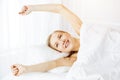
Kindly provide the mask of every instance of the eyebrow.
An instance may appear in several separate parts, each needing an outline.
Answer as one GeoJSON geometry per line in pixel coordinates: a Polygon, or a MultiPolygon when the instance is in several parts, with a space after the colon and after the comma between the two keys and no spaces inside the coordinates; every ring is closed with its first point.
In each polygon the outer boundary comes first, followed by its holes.
{"type": "Polygon", "coordinates": [[[59,37],[63,35],[62,33],[59,33],[57,37],[59,37]]]}
{"type": "MultiPolygon", "coordinates": [[[[55,46],[55,48],[57,48],[56,45],[59,43],[55,42],[53,46],[55,46]]],[[[63,34],[57,33],[57,37],[56,38],[60,37],[58,36],[63,34]]]]}

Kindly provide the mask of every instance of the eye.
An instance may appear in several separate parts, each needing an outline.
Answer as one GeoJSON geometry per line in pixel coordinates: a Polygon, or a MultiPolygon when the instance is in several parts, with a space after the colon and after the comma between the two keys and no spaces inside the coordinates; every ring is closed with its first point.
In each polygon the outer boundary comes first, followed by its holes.
{"type": "Polygon", "coordinates": [[[61,39],[62,35],[60,35],[62,34],[58,35],[58,38],[61,39]]]}
{"type": "Polygon", "coordinates": [[[58,47],[58,43],[57,44],[56,42],[55,47],[58,47]]]}

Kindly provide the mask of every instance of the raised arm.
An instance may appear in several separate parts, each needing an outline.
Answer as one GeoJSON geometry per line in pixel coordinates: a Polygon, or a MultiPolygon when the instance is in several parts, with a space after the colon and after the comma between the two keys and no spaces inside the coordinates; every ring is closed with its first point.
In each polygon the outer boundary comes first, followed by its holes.
{"type": "Polygon", "coordinates": [[[77,15],[76,15],[64,6],[65,5],[59,4],[41,4],[39,5],[32,5],[24,6],[22,10],[19,14],[26,15],[33,11],[44,11],[56,13],[60,14],[70,23],[77,34],[80,34],[80,30],[82,23],[82,22],[77,15]]]}

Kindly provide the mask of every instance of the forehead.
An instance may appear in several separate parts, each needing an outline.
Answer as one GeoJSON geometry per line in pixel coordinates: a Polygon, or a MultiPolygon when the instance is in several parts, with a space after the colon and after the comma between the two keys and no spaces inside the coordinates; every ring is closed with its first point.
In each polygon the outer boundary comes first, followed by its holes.
{"type": "Polygon", "coordinates": [[[63,34],[65,32],[54,32],[51,36],[50,41],[50,46],[51,44],[52,48],[57,40],[59,34],[63,34]]]}
{"type": "Polygon", "coordinates": [[[54,32],[51,36],[51,38],[54,37],[59,36],[57,35],[61,34],[65,32],[54,32]]]}
{"type": "Polygon", "coordinates": [[[64,32],[55,32],[51,35],[50,42],[50,43],[54,42],[57,38],[59,34],[62,34],[64,32]]]}

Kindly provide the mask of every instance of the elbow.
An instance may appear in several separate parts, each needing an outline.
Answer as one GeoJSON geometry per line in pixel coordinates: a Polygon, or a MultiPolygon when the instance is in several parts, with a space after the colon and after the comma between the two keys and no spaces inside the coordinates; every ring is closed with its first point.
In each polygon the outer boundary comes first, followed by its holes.
{"type": "Polygon", "coordinates": [[[57,12],[59,13],[65,9],[65,6],[61,4],[57,4],[56,7],[57,12]]]}

